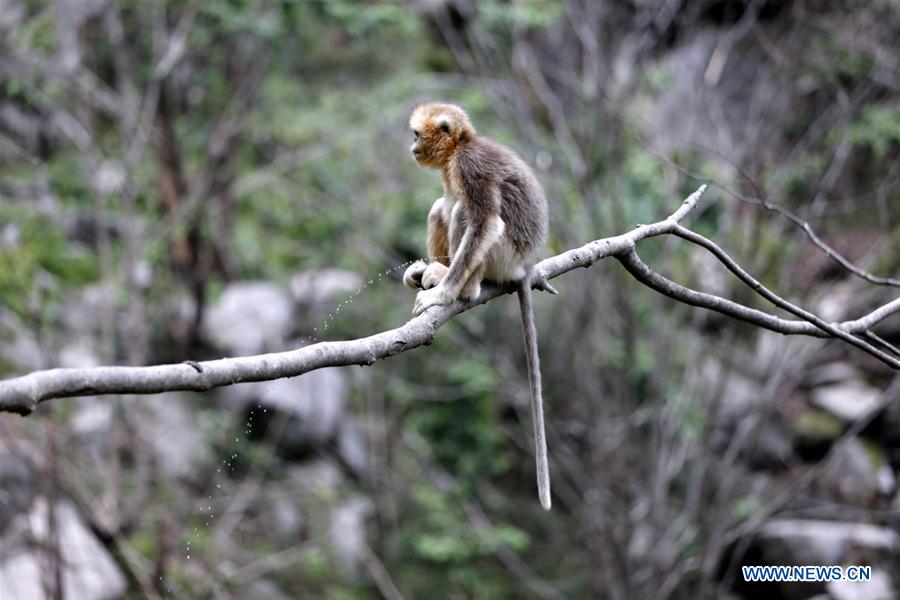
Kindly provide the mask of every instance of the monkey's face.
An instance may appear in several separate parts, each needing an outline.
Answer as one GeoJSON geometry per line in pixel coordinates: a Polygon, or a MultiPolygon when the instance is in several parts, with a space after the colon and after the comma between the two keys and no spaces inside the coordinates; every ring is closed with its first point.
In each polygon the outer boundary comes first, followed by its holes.
{"type": "Polygon", "coordinates": [[[457,106],[446,104],[425,104],[414,109],[410,119],[410,127],[414,139],[410,149],[417,163],[422,167],[443,168],[461,143],[475,133],[464,112],[457,106]]]}

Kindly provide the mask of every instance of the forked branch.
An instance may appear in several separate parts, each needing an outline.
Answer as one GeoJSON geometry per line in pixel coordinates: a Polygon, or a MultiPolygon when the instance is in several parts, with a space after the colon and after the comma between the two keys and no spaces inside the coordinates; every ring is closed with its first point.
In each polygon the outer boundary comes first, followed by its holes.
{"type": "MultiPolygon", "coordinates": [[[[872,346],[863,336],[873,339],[868,330],[878,322],[900,311],[900,297],[853,321],[830,323],[774,294],[746,272],[713,242],[681,226],[680,222],[697,206],[705,189],[705,184],[688,197],[670,217],[652,224],[641,225],[622,235],[595,240],[542,261],[535,266],[535,281],[549,280],[579,267],[589,267],[601,259],[614,255],[639,282],[680,302],[716,311],[778,333],[840,339],[868,353],[896,369],[900,369],[900,359],[872,346]],[[671,233],[709,250],[742,281],[776,306],[796,315],[799,319],[786,319],[713,295],[691,289],[671,281],[656,273],[640,260],[635,249],[641,240],[671,233]]],[[[62,397],[105,394],[151,394],[177,390],[197,391],[244,382],[262,381],[295,376],[328,366],[365,365],[432,342],[438,329],[456,315],[515,290],[514,286],[483,286],[481,295],[475,300],[434,307],[397,328],[355,340],[322,342],[289,351],[200,362],[140,367],[106,367],[49,369],[0,382],[0,411],[30,414],[42,401],[62,397]]]]}

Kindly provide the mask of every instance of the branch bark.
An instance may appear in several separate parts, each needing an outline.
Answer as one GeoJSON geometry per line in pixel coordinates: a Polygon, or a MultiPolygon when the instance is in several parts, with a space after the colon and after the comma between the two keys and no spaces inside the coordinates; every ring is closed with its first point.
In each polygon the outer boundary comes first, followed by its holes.
{"type": "MultiPolygon", "coordinates": [[[[32,413],[40,402],[59,397],[105,394],[150,394],[168,391],[202,391],[231,384],[291,377],[327,366],[370,365],[377,361],[433,342],[437,330],[454,316],[515,290],[514,286],[484,286],[478,299],[430,309],[397,328],[356,340],[323,342],[289,351],[192,363],[139,367],[109,367],[52,369],[0,381],[0,412],[32,413]]],[[[900,362],[857,337],[878,322],[900,311],[900,297],[856,320],[832,325],[797,307],[803,320],[784,319],[722,298],[687,288],[656,274],[640,260],[635,250],[637,243],[651,237],[667,234],[681,235],[690,241],[712,249],[698,239],[692,239],[679,224],[697,205],[705,189],[704,184],[686,199],[678,209],[666,219],[649,225],[640,225],[625,234],[596,240],[544,260],[535,266],[536,285],[579,267],[587,268],[603,258],[615,256],[636,279],[676,300],[722,313],[783,334],[842,338],[896,368],[900,368],[900,362]]],[[[731,259],[720,250],[717,257],[729,266],[731,259]]],[[[764,290],[782,302],[787,302],[764,290]]]]}

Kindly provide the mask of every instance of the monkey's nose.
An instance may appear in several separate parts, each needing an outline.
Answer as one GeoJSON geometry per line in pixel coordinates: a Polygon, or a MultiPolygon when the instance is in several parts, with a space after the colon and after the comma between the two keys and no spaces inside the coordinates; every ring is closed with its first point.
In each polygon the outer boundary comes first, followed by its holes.
{"type": "Polygon", "coordinates": [[[413,149],[412,152],[414,156],[419,157],[422,153],[422,151],[418,149],[413,149]]]}

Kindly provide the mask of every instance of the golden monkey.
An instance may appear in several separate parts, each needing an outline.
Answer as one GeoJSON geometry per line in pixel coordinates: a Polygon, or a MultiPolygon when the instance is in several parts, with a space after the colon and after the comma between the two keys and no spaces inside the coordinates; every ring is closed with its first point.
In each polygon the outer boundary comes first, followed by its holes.
{"type": "MultiPolygon", "coordinates": [[[[430,264],[419,261],[410,266],[404,275],[404,283],[409,287],[421,290],[416,297],[413,313],[417,315],[432,306],[449,304],[458,299],[469,300],[479,296],[483,279],[499,283],[517,282],[531,390],[539,498],[543,509],[550,510],[551,503],[539,360],[532,304],[532,258],[546,241],[548,224],[547,203],[541,186],[532,171],[513,151],[490,139],[477,135],[464,110],[452,104],[429,103],[414,108],[410,120],[414,141],[411,150],[419,166],[440,169],[444,193],[432,206],[427,221],[427,248],[430,264]]],[[[546,282],[540,282],[539,288],[556,293],[546,282]]]]}

